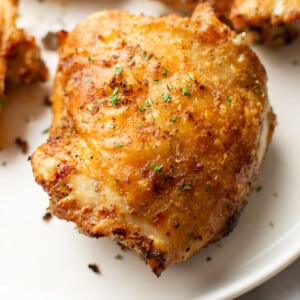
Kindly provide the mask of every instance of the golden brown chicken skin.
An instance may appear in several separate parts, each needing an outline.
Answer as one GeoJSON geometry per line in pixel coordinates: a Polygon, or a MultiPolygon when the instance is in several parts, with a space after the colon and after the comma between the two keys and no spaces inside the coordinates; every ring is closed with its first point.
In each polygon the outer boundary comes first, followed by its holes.
{"type": "Polygon", "coordinates": [[[16,27],[17,9],[18,1],[14,0],[1,0],[0,3],[0,97],[2,97],[4,93],[6,81],[10,81],[16,84],[26,84],[38,81],[45,81],[48,76],[48,72],[40,56],[40,52],[37,46],[34,38],[26,34],[25,31],[16,27]]]}
{"type": "Polygon", "coordinates": [[[53,120],[48,141],[37,149],[31,160],[36,181],[49,193],[51,212],[61,218],[75,222],[82,232],[93,237],[109,236],[126,247],[133,249],[144,258],[158,277],[166,267],[185,260],[202,248],[230,231],[246,201],[246,197],[255,185],[257,175],[274,127],[274,118],[267,98],[265,70],[254,53],[226,26],[219,22],[208,7],[200,5],[191,19],[172,16],[155,18],[114,11],[105,11],[94,14],[78,25],[69,35],[60,51],[60,58],[55,81],[53,99],[53,120]]]}
{"type": "Polygon", "coordinates": [[[289,42],[296,38],[299,34],[300,30],[300,0],[270,0],[266,1],[254,0],[160,0],[160,1],[181,9],[187,12],[192,11],[199,2],[207,2],[213,6],[221,19],[231,24],[234,29],[240,32],[244,31],[251,32],[251,39],[255,42],[273,44],[281,44],[289,42]]]}

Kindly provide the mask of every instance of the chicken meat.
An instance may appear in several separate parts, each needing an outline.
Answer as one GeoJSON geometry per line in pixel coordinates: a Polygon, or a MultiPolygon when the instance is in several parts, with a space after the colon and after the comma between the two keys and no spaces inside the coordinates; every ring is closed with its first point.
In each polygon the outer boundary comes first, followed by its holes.
{"type": "Polygon", "coordinates": [[[290,42],[298,36],[300,31],[300,0],[271,0],[267,1],[251,0],[167,0],[160,0],[160,1],[178,8],[180,8],[186,12],[192,11],[199,2],[208,2],[214,7],[219,16],[233,27],[236,31],[240,32],[244,31],[251,32],[251,40],[258,43],[279,44],[290,42]]]}
{"type": "Polygon", "coordinates": [[[114,11],[104,11],[94,14],[81,23],[68,35],[59,52],[60,56],[53,93],[53,120],[48,141],[37,149],[31,158],[35,179],[50,196],[50,210],[56,216],[76,223],[80,231],[92,237],[110,237],[129,249],[133,249],[146,261],[157,276],[166,268],[177,262],[185,261],[200,249],[229,233],[235,224],[250,192],[255,186],[257,176],[274,128],[274,116],[267,97],[265,70],[252,50],[225,25],[221,23],[207,5],[199,5],[191,19],[173,15],[157,18],[114,11]]]}
{"type": "Polygon", "coordinates": [[[5,89],[5,82],[10,81],[16,84],[26,84],[38,81],[45,81],[48,76],[48,71],[40,56],[40,52],[37,46],[34,38],[26,34],[24,30],[17,28],[16,24],[18,1],[14,0],[1,0],[0,3],[0,97],[3,97],[5,89]]]}

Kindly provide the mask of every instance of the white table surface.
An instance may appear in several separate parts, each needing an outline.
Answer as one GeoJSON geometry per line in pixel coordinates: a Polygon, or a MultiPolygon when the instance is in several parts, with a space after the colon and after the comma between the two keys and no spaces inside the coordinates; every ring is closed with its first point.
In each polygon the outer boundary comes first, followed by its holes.
{"type": "Polygon", "coordinates": [[[258,287],[244,295],[238,298],[237,300],[254,300],[252,299],[259,300],[300,300],[300,258],[298,260],[282,272],[270,280],[258,287]]]}

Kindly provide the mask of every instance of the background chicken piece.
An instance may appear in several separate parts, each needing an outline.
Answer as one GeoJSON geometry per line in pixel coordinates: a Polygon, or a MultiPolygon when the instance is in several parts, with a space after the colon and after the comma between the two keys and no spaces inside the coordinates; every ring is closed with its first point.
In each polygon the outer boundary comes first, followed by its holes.
{"type": "Polygon", "coordinates": [[[3,95],[5,87],[5,81],[7,80],[17,84],[27,84],[36,81],[44,81],[48,78],[48,73],[46,68],[40,57],[40,52],[35,43],[35,39],[32,37],[27,35],[23,30],[16,27],[17,7],[18,1],[14,0],[1,0],[0,3],[0,95],[3,95]]]}
{"type": "Polygon", "coordinates": [[[246,198],[255,185],[257,175],[274,128],[274,117],[268,102],[266,87],[266,74],[256,55],[226,26],[218,20],[207,6],[200,5],[191,20],[173,15],[161,18],[132,15],[124,12],[110,11],[99,12],[78,25],[69,35],[60,51],[60,60],[56,76],[53,99],[54,116],[48,141],[37,149],[31,160],[36,181],[50,194],[50,208],[52,213],[61,218],[75,222],[83,233],[95,237],[110,236],[128,248],[132,248],[146,260],[156,275],[176,262],[184,261],[204,246],[220,238],[231,230],[246,202],[246,198]]]}
{"type": "Polygon", "coordinates": [[[207,2],[213,5],[220,18],[232,25],[234,29],[240,32],[245,31],[252,33],[252,38],[255,42],[273,44],[281,44],[289,42],[296,38],[299,34],[300,30],[300,0],[273,0],[269,1],[249,0],[181,0],[161,0],[162,2],[184,10],[185,11],[191,11],[200,2],[207,2]]]}

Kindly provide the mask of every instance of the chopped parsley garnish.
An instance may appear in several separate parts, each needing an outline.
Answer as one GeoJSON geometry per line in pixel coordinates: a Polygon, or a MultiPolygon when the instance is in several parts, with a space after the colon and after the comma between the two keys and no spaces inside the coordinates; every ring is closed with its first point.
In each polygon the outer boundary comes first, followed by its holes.
{"type": "Polygon", "coordinates": [[[94,118],[94,122],[96,122],[100,120],[100,117],[98,116],[94,118]]]}
{"type": "Polygon", "coordinates": [[[151,165],[151,167],[154,171],[159,172],[161,171],[162,167],[157,165],[151,165]]]}
{"type": "Polygon", "coordinates": [[[182,95],[187,96],[187,97],[191,95],[190,94],[189,88],[187,85],[181,89],[181,91],[182,95]]]}
{"type": "Polygon", "coordinates": [[[89,56],[88,57],[88,61],[91,62],[94,60],[89,56]]]}
{"type": "Polygon", "coordinates": [[[124,259],[122,258],[124,257],[120,254],[117,254],[115,257],[115,259],[120,260],[124,259]]]}
{"type": "Polygon", "coordinates": [[[111,129],[115,129],[116,128],[116,124],[112,124],[108,127],[111,129]]]}
{"type": "Polygon", "coordinates": [[[232,102],[232,98],[229,96],[227,96],[226,99],[227,102],[230,103],[232,102]]]}
{"type": "Polygon", "coordinates": [[[116,147],[118,148],[122,148],[123,146],[123,144],[121,143],[117,143],[116,147]]]}
{"type": "Polygon", "coordinates": [[[163,71],[162,76],[166,78],[168,74],[169,70],[169,69],[163,66],[162,69],[163,67],[163,71]]]}
{"type": "Polygon", "coordinates": [[[206,187],[206,192],[210,193],[211,191],[211,187],[209,186],[206,187]]]}
{"type": "Polygon", "coordinates": [[[272,229],[274,227],[274,223],[270,221],[269,224],[269,225],[272,229]]]}
{"type": "Polygon", "coordinates": [[[257,186],[256,191],[257,193],[261,191],[262,191],[263,187],[261,186],[257,186]]]}
{"type": "Polygon", "coordinates": [[[142,56],[142,60],[147,61],[152,57],[152,56],[151,52],[150,54],[146,54],[142,56]]]}
{"type": "Polygon", "coordinates": [[[123,68],[121,67],[116,67],[114,74],[117,75],[119,75],[123,72],[123,68]]]}
{"type": "Polygon", "coordinates": [[[177,119],[177,117],[173,117],[175,118],[172,118],[171,117],[170,122],[175,123],[176,123],[177,119]]]}
{"type": "Polygon", "coordinates": [[[89,77],[85,77],[84,80],[85,83],[89,83],[93,80],[89,77]]]}
{"type": "Polygon", "coordinates": [[[145,105],[148,109],[151,105],[150,102],[148,101],[150,100],[147,100],[145,105]]]}
{"type": "Polygon", "coordinates": [[[162,95],[163,101],[167,103],[171,101],[171,98],[170,94],[166,93],[163,93],[162,95]]]}
{"type": "Polygon", "coordinates": [[[112,105],[116,106],[120,101],[120,100],[121,99],[117,98],[118,90],[120,90],[116,87],[112,93],[108,96],[109,101],[113,104],[112,105]]]}
{"type": "Polygon", "coordinates": [[[49,132],[49,128],[47,128],[43,130],[42,133],[43,134],[47,134],[49,132]]]}
{"type": "Polygon", "coordinates": [[[139,106],[139,111],[143,113],[146,111],[146,108],[140,107],[139,106]]]}
{"type": "Polygon", "coordinates": [[[157,83],[160,83],[160,81],[161,80],[157,79],[152,80],[157,83]]]}
{"type": "Polygon", "coordinates": [[[180,188],[180,192],[184,192],[186,190],[190,189],[191,184],[189,183],[184,183],[180,188]]]}
{"type": "Polygon", "coordinates": [[[186,75],[192,80],[195,81],[195,77],[194,76],[191,72],[186,75]]]}
{"type": "Polygon", "coordinates": [[[194,233],[192,232],[188,234],[188,238],[191,239],[193,239],[194,235],[194,233]]]}

